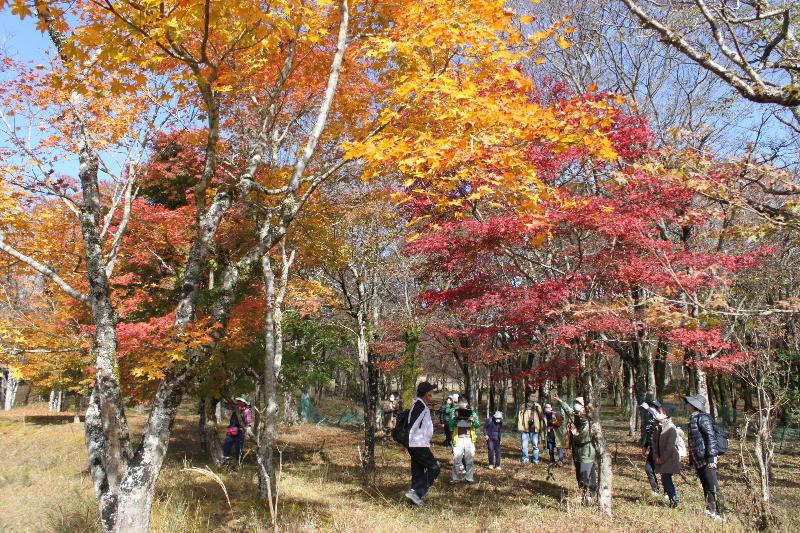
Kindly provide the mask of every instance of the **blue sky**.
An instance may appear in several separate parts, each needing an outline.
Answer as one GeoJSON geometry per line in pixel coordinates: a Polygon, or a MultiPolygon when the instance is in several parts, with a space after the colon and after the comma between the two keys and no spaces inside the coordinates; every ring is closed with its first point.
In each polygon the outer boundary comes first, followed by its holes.
{"type": "Polygon", "coordinates": [[[21,20],[8,9],[2,9],[0,13],[0,47],[8,54],[19,59],[37,61],[45,58],[44,52],[50,43],[45,36],[35,29],[35,19],[31,17],[21,20]]]}

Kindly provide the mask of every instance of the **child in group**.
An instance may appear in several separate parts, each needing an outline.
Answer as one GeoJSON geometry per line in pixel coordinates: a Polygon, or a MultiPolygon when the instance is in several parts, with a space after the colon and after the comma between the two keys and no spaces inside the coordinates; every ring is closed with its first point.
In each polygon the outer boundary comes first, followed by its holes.
{"type": "Polygon", "coordinates": [[[475,444],[477,436],[476,430],[480,427],[477,412],[469,406],[466,396],[462,395],[459,399],[457,408],[453,410],[450,420],[450,426],[453,432],[453,463],[450,484],[459,483],[463,464],[463,473],[467,483],[474,483],[474,466],[475,444]]]}
{"type": "Polygon", "coordinates": [[[503,413],[500,411],[496,411],[491,419],[487,419],[484,428],[484,432],[488,450],[488,469],[501,470],[501,436],[503,421],[503,413]]]}

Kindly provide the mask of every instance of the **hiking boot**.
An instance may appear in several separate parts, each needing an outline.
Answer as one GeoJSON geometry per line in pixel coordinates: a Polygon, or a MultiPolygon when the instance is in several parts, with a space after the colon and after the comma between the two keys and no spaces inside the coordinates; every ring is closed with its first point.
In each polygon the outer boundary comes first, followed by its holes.
{"type": "Polygon", "coordinates": [[[500,466],[496,466],[495,469],[496,471],[500,471],[501,469],[501,467],[500,466]]]}
{"type": "Polygon", "coordinates": [[[711,519],[716,522],[722,522],[722,517],[718,515],[718,514],[707,509],[706,508],[705,513],[711,519]]]}
{"type": "Polygon", "coordinates": [[[488,469],[492,470],[495,469],[494,465],[490,465],[492,464],[488,465],[488,469]]]}
{"type": "Polygon", "coordinates": [[[452,485],[453,485],[457,484],[461,482],[459,479],[452,479],[448,482],[452,485]]]}
{"type": "Polygon", "coordinates": [[[656,491],[651,491],[651,496],[654,498],[659,498],[661,497],[661,493],[656,491]]]}
{"type": "Polygon", "coordinates": [[[406,498],[419,507],[425,507],[425,504],[417,494],[414,489],[409,489],[405,494],[406,498]]]}
{"type": "Polygon", "coordinates": [[[675,498],[677,499],[671,500],[670,499],[669,506],[671,508],[677,508],[679,504],[679,499],[675,498]]]}

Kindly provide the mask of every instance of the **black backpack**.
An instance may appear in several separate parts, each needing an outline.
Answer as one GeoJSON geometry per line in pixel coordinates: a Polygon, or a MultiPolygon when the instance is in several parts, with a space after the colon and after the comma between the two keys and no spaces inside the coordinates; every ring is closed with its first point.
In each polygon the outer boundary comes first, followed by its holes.
{"type": "MultiPolygon", "coordinates": [[[[407,448],[409,447],[410,431],[412,424],[410,420],[411,411],[413,410],[414,404],[412,404],[411,408],[400,413],[397,418],[395,427],[392,432],[392,438],[397,442],[407,448]]],[[[420,421],[419,427],[421,428],[423,415],[419,415],[420,421]]]]}
{"type": "Polygon", "coordinates": [[[728,450],[729,444],[727,431],[722,427],[717,425],[711,415],[706,413],[705,415],[711,419],[712,425],[714,429],[714,433],[716,442],[718,455],[724,455],[728,450]]]}
{"type": "Polygon", "coordinates": [[[728,438],[727,431],[723,428],[715,424],[714,423],[714,428],[716,440],[718,455],[722,455],[726,453],[728,449],[728,438]]]}

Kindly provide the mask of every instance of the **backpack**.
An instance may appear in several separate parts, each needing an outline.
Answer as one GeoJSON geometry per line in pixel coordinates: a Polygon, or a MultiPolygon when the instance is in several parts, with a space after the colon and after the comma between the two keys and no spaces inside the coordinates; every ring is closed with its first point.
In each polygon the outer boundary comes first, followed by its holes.
{"type": "Polygon", "coordinates": [[[688,455],[688,451],[682,428],[676,426],[676,442],[675,444],[677,452],[681,461],[685,459],[688,455]]]}
{"type": "MultiPolygon", "coordinates": [[[[411,407],[411,408],[400,413],[397,417],[396,424],[392,432],[392,438],[397,442],[407,448],[409,447],[410,431],[413,424],[410,419],[411,413],[416,402],[414,402],[411,407]]],[[[421,428],[423,415],[420,415],[420,422],[419,427],[421,428]]]]}
{"type": "Polygon", "coordinates": [[[714,428],[717,446],[718,455],[722,455],[726,453],[728,449],[728,438],[727,431],[721,427],[714,424],[714,428]]]}
{"type": "Polygon", "coordinates": [[[571,450],[573,443],[573,435],[574,423],[572,421],[568,422],[568,423],[564,433],[564,450],[571,450]]]}

